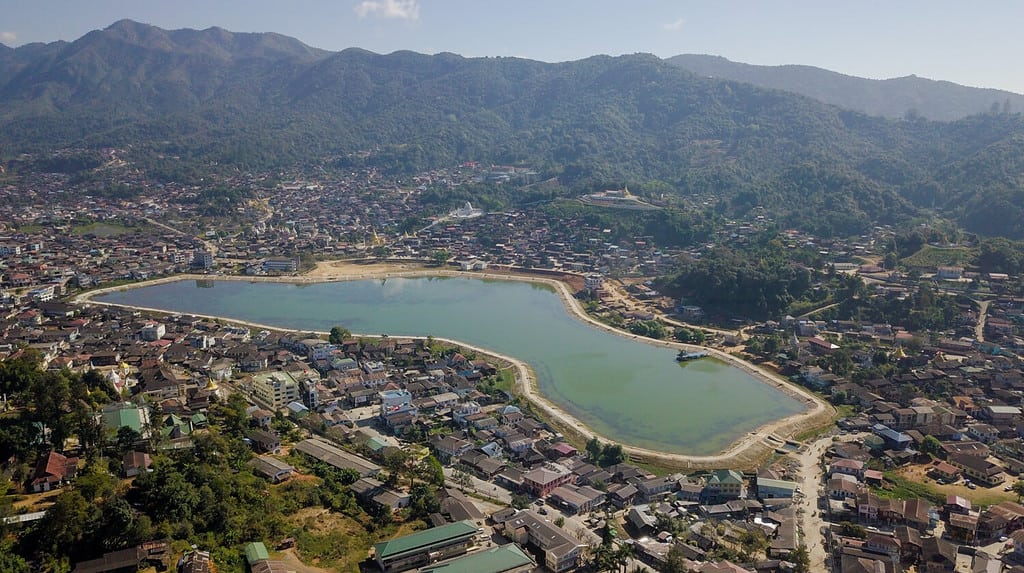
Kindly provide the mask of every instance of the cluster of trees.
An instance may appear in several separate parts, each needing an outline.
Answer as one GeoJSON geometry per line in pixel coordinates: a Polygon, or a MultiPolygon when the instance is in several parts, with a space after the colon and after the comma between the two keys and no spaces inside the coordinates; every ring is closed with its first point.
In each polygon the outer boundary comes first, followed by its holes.
{"type": "Polygon", "coordinates": [[[679,327],[674,331],[674,338],[680,342],[691,344],[701,345],[705,343],[706,337],[705,332],[701,329],[697,328],[679,327]]]}
{"type": "MultiPolygon", "coordinates": [[[[368,532],[396,528],[391,510],[372,504],[361,508],[350,488],[359,474],[308,461],[295,454],[291,463],[309,468],[317,480],[293,480],[275,487],[254,474],[248,463],[254,455],[245,439],[251,421],[246,413],[247,402],[237,393],[209,408],[210,430],[191,435],[193,448],[177,450],[161,449],[158,430],[149,442],[129,427],[107,435],[95,421],[94,411],[116,394],[103,377],[96,374],[40,371],[38,355],[25,351],[21,356],[0,362],[0,388],[24,407],[0,418],[0,455],[21,461],[21,470],[0,480],[0,493],[6,494],[18,480],[27,479],[28,464],[41,452],[75,434],[82,446],[84,464],[71,487],[60,491],[42,519],[14,532],[0,522],[0,570],[21,573],[32,571],[67,571],[72,563],[155,539],[182,541],[210,550],[222,571],[244,571],[244,564],[239,548],[244,542],[297,537],[300,549],[341,558],[340,550],[327,548],[329,532],[305,532],[293,517],[303,508],[322,507],[347,517],[360,532],[347,531],[345,545],[354,554],[364,555],[372,540],[368,532]],[[153,460],[151,471],[140,475],[128,486],[119,479],[121,455],[135,449],[148,449],[153,460]]],[[[419,462],[398,449],[382,459],[392,484],[407,478],[413,503],[403,516],[407,520],[420,520],[439,510],[438,488],[445,482],[441,464],[431,455],[419,462]]],[[[0,518],[13,513],[9,497],[0,497],[0,518]]],[[[280,418],[274,425],[284,435],[291,434],[292,423],[280,418]]]]}
{"type": "Polygon", "coordinates": [[[1017,275],[1024,272],[1024,245],[1019,241],[1013,241],[1003,238],[994,238],[981,241],[978,254],[975,260],[975,264],[981,272],[993,272],[1017,275]]]}
{"type": "Polygon", "coordinates": [[[921,284],[915,294],[908,296],[889,295],[885,296],[869,296],[866,287],[858,277],[845,278],[848,287],[841,290],[836,298],[840,301],[837,306],[822,313],[821,317],[875,323],[886,323],[903,326],[913,331],[950,329],[956,326],[958,317],[961,311],[958,297],[938,293],[929,285],[921,284]]]}
{"type": "Polygon", "coordinates": [[[651,320],[640,320],[632,321],[629,325],[630,332],[637,335],[660,340],[666,337],[668,332],[665,326],[658,320],[653,319],[651,320]]]}
{"type": "Polygon", "coordinates": [[[658,289],[673,296],[683,296],[699,305],[761,319],[783,315],[793,302],[808,295],[813,284],[811,272],[791,259],[778,241],[754,241],[749,248],[743,250],[726,246],[717,246],[701,258],[684,261],[680,271],[659,281],[658,289]]]}
{"type": "Polygon", "coordinates": [[[13,404],[24,406],[0,418],[0,458],[17,460],[15,479],[26,478],[29,468],[39,454],[50,448],[52,444],[63,444],[68,437],[76,436],[85,455],[97,455],[104,438],[100,425],[96,421],[94,413],[97,408],[110,401],[118,395],[112,385],[95,370],[84,374],[67,371],[44,371],[40,369],[41,355],[30,349],[24,349],[17,357],[0,362],[0,394],[5,394],[13,404]]]}
{"type": "Polygon", "coordinates": [[[589,460],[594,463],[602,467],[606,467],[627,461],[628,457],[620,444],[602,444],[596,436],[587,442],[585,449],[589,460]]]}

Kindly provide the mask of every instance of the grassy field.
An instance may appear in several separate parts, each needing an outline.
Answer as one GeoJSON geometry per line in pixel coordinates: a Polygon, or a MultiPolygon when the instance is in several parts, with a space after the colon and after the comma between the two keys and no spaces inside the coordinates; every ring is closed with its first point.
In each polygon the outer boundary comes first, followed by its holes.
{"type": "Polygon", "coordinates": [[[316,567],[322,567],[340,571],[359,572],[359,563],[367,559],[371,545],[378,539],[369,533],[363,525],[349,517],[320,508],[308,508],[298,512],[290,518],[295,527],[296,553],[303,562],[316,567]]]}
{"type": "MultiPolygon", "coordinates": [[[[957,495],[968,499],[976,507],[993,505],[1005,501],[1017,501],[1017,496],[1011,492],[1003,492],[1003,486],[1011,482],[991,488],[980,487],[971,490],[962,483],[952,484],[938,484],[926,475],[927,465],[913,465],[885,474],[886,480],[890,480],[890,476],[895,480],[894,484],[898,486],[897,491],[901,493],[926,492],[936,496],[943,501],[948,494],[957,495]]],[[[900,495],[893,495],[889,497],[903,497],[900,495]]]]}
{"type": "Polygon", "coordinates": [[[836,407],[837,411],[830,422],[827,424],[801,432],[795,435],[793,439],[799,442],[809,441],[835,429],[835,422],[839,419],[852,416],[856,413],[854,406],[850,405],[841,405],[836,407]]]}
{"type": "Polygon", "coordinates": [[[937,248],[930,245],[925,245],[919,251],[908,257],[904,258],[900,262],[907,267],[921,269],[925,271],[934,271],[937,266],[962,266],[970,263],[976,255],[976,251],[965,248],[937,248]]]}
{"type": "Polygon", "coordinates": [[[122,225],[117,223],[109,222],[96,222],[84,225],[74,225],[72,228],[72,234],[81,236],[90,234],[99,237],[114,237],[139,232],[140,228],[122,225]]]}

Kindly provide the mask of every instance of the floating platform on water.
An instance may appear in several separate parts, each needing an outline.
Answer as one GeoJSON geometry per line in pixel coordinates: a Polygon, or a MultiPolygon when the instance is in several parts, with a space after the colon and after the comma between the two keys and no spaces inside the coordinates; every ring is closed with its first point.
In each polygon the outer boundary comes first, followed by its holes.
{"type": "Polygon", "coordinates": [[[710,354],[706,352],[694,352],[680,351],[677,355],[676,360],[681,362],[694,360],[707,357],[710,354]]]}

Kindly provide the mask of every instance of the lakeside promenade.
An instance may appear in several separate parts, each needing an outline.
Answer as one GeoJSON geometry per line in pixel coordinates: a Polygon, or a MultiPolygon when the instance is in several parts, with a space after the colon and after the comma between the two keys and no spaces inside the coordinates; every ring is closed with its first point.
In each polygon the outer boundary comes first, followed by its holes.
{"type": "MultiPolygon", "coordinates": [[[[744,371],[750,375],[799,401],[804,406],[804,411],[766,424],[740,438],[719,453],[711,455],[693,455],[663,452],[622,443],[624,450],[637,460],[661,466],[682,469],[706,469],[726,467],[746,469],[755,467],[782,444],[780,439],[826,424],[830,421],[835,411],[827,402],[767,370],[715,348],[645,338],[608,326],[588,316],[565,282],[552,277],[527,274],[480,271],[463,271],[426,267],[411,263],[357,264],[341,261],[319,263],[316,269],[304,275],[265,277],[254,276],[189,274],[89,291],[73,297],[72,302],[124,306],[94,301],[92,297],[107,293],[184,280],[228,280],[256,282],[311,283],[427,276],[467,277],[542,283],[555,289],[567,310],[577,319],[613,334],[658,346],[679,350],[707,352],[712,356],[744,371]]],[[[537,378],[527,363],[513,357],[451,339],[434,336],[439,340],[494,357],[515,369],[516,393],[524,397],[540,414],[571,439],[585,441],[595,437],[606,442],[620,443],[597,433],[540,393],[537,378]]],[[[219,319],[256,328],[280,331],[280,327],[231,319],[227,317],[198,315],[213,319],[219,319]]],[[[166,314],[166,309],[131,307],[166,314]]],[[[372,338],[375,334],[354,334],[372,338]]]]}

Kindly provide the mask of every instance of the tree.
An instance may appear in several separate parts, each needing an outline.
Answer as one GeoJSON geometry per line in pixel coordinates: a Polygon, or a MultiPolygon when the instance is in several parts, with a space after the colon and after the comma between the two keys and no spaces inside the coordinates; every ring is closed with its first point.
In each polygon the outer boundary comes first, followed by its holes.
{"type": "Polygon", "coordinates": [[[602,450],[600,465],[605,467],[614,465],[625,462],[627,457],[621,445],[619,444],[606,444],[602,450]]]}
{"type": "Polygon", "coordinates": [[[668,553],[664,564],[660,570],[664,573],[685,573],[689,571],[688,562],[687,558],[678,544],[673,544],[668,553]]]}
{"type": "Polygon", "coordinates": [[[466,472],[460,469],[455,469],[452,474],[452,481],[463,491],[472,486],[472,477],[466,472]]]}
{"type": "Polygon", "coordinates": [[[1018,501],[1019,503],[1023,497],[1024,499],[1024,480],[1018,480],[1012,485],[1012,489],[1013,493],[1017,495],[1018,501]]]}
{"type": "Polygon", "coordinates": [[[434,265],[438,266],[442,266],[448,262],[449,256],[449,252],[445,249],[437,249],[431,252],[430,257],[434,265]]]}
{"type": "Polygon", "coordinates": [[[335,326],[331,328],[329,335],[329,343],[337,345],[343,344],[345,340],[351,337],[351,332],[348,330],[340,326],[335,326]]]}
{"type": "Polygon", "coordinates": [[[928,454],[937,455],[941,450],[941,442],[935,437],[931,435],[926,435],[923,440],[921,446],[921,451],[928,454]]]}
{"type": "Polygon", "coordinates": [[[400,480],[403,475],[409,475],[411,483],[412,475],[410,469],[411,455],[407,452],[398,448],[394,448],[386,452],[384,456],[383,463],[384,467],[388,470],[388,474],[387,482],[392,485],[396,484],[400,480]]]}
{"type": "Polygon", "coordinates": [[[594,463],[599,463],[603,452],[603,447],[599,439],[594,435],[587,443],[585,447],[589,460],[594,463]]]}
{"type": "Polygon", "coordinates": [[[429,485],[420,483],[412,487],[410,491],[410,516],[420,519],[425,519],[432,513],[437,513],[440,509],[440,503],[434,490],[429,485]]]}
{"type": "Polygon", "coordinates": [[[421,477],[427,482],[439,487],[444,485],[445,480],[445,476],[442,465],[438,459],[433,455],[429,455],[420,463],[421,477]]]}
{"type": "Polygon", "coordinates": [[[68,551],[77,552],[89,551],[85,542],[94,530],[99,514],[98,508],[92,505],[76,490],[65,490],[58,495],[55,502],[37,524],[35,531],[46,533],[35,537],[40,553],[54,557],[66,555],[68,551]]]}
{"type": "Polygon", "coordinates": [[[676,330],[674,335],[677,340],[684,343],[700,345],[704,344],[705,340],[705,334],[702,329],[681,327],[676,330]]]}
{"type": "Polygon", "coordinates": [[[810,558],[808,550],[806,546],[801,544],[797,549],[790,553],[788,560],[794,564],[794,573],[808,573],[810,570],[810,558]]]}
{"type": "Polygon", "coordinates": [[[128,426],[121,426],[117,431],[115,441],[115,446],[116,452],[120,455],[132,451],[135,445],[141,438],[141,433],[128,426]]]}

